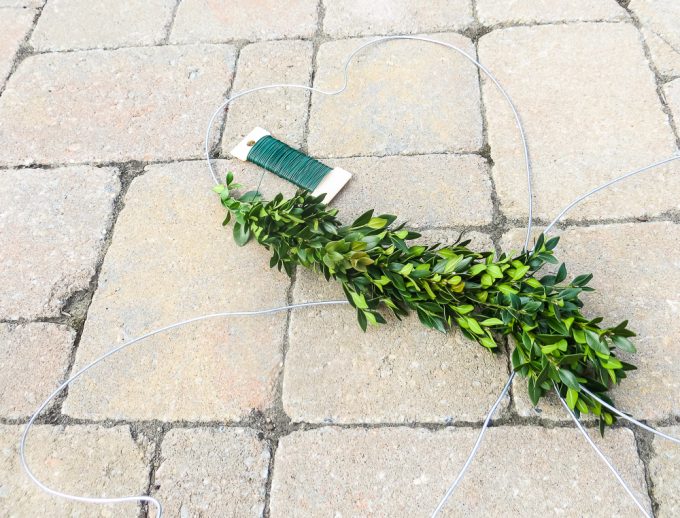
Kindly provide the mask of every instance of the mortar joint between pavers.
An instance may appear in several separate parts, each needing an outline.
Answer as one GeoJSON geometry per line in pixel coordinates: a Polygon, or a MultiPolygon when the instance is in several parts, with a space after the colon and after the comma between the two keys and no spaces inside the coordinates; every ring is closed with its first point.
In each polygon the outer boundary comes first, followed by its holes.
{"type": "Polygon", "coordinates": [[[175,0],[175,4],[171,13],[170,19],[164,28],[165,32],[165,35],[162,41],[163,44],[168,44],[177,14],[180,5],[183,0],[175,0]]]}
{"type": "Polygon", "coordinates": [[[667,102],[663,91],[664,79],[660,73],[652,57],[650,49],[642,32],[643,24],[634,12],[625,5],[621,4],[628,14],[632,23],[638,31],[638,35],[646,60],[654,78],[656,88],[657,96],[662,107],[663,113],[667,116],[668,122],[675,137],[676,151],[680,149],[680,129],[676,123],[672,112],[667,102]]]}
{"type": "MultiPolygon", "coordinates": [[[[130,185],[135,178],[144,174],[144,163],[135,161],[118,164],[120,189],[114,200],[110,223],[106,230],[102,246],[96,261],[94,271],[87,288],[70,295],[62,311],[68,316],[70,326],[77,332],[70,352],[63,380],[61,382],[68,380],[72,375],[89,308],[98,285],[99,278],[107,251],[112,242],[115,225],[119,215],[124,206],[124,199],[130,185]]],[[[55,399],[50,411],[54,416],[57,421],[62,414],[63,404],[68,394],[69,387],[66,387],[55,399]]]]}
{"type": "MultiPolygon", "coordinates": [[[[265,440],[270,451],[267,478],[265,484],[265,492],[263,516],[269,518],[270,514],[270,507],[271,489],[276,451],[280,437],[291,434],[291,420],[284,410],[283,401],[283,382],[285,374],[286,360],[290,342],[290,331],[292,310],[286,312],[286,319],[284,324],[281,357],[281,370],[277,382],[272,406],[268,410],[266,414],[259,415],[255,411],[250,414],[261,422],[258,432],[258,439],[265,440]]],[[[292,304],[294,291],[297,280],[297,267],[292,273],[286,294],[286,304],[292,304]]]]}
{"type": "MultiPolygon", "coordinates": [[[[210,155],[211,159],[218,159],[222,158],[221,148],[222,148],[221,144],[227,124],[230,110],[230,104],[222,109],[222,113],[218,116],[217,131],[213,132],[216,136],[215,140],[210,150],[210,155]]],[[[245,40],[238,40],[238,42],[234,44],[235,48],[234,67],[230,82],[225,91],[222,102],[226,101],[231,96],[235,82],[242,49],[250,43],[245,40]]]]}
{"type": "Polygon", "coordinates": [[[35,12],[30,29],[28,30],[17,51],[14,56],[10,70],[6,77],[3,84],[0,76],[0,97],[1,97],[12,76],[23,60],[32,55],[33,55],[34,51],[33,47],[29,43],[30,39],[36,27],[38,19],[40,18],[44,5],[34,8],[35,12]]]}
{"type": "MultiPolygon", "coordinates": [[[[325,7],[322,0],[318,0],[317,7],[317,24],[315,32],[312,38],[312,55],[310,81],[309,86],[313,88],[318,68],[318,53],[321,46],[327,39],[323,31],[323,24],[325,16],[325,7]]],[[[304,121],[301,140],[301,151],[308,154],[308,144],[309,128],[311,116],[313,92],[309,91],[307,102],[307,108],[304,121]]]]}
{"type": "Polygon", "coordinates": [[[651,503],[653,516],[658,516],[659,508],[659,503],[655,497],[654,488],[654,483],[650,469],[650,461],[654,455],[653,440],[653,434],[645,431],[636,426],[632,428],[635,439],[637,453],[640,460],[642,462],[647,493],[651,503]]]}

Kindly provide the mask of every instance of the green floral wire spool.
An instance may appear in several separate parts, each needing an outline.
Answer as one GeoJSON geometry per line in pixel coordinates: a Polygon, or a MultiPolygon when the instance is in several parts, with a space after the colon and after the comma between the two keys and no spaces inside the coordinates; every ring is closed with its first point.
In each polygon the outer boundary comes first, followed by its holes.
{"type": "Polygon", "coordinates": [[[331,172],[332,168],[306,155],[269,135],[267,135],[257,141],[248,153],[247,160],[306,190],[314,191],[326,175],[331,172]]]}
{"type": "Polygon", "coordinates": [[[315,196],[325,195],[326,203],[330,202],[351,178],[351,174],[340,167],[332,168],[310,157],[275,138],[268,132],[261,128],[257,127],[243,138],[240,143],[231,150],[231,154],[238,159],[253,163],[302,188],[311,192],[315,196]]]}

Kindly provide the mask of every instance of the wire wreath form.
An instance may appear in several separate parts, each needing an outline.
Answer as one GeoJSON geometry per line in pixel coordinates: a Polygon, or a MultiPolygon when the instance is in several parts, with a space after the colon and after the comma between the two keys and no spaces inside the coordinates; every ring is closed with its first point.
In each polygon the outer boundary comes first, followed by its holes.
{"type": "MultiPolygon", "coordinates": [[[[19,445],[20,463],[29,478],[41,489],[50,495],[84,503],[99,504],[113,504],[137,501],[144,505],[150,504],[156,507],[158,518],[163,516],[163,507],[160,501],[149,495],[137,495],[107,498],[69,494],[49,487],[34,474],[26,461],[26,444],[30,429],[41,413],[56,396],[91,369],[115,354],[150,337],[167,332],[203,320],[239,316],[262,316],[284,311],[320,306],[349,304],[347,300],[327,300],[300,303],[253,311],[231,311],[199,316],[171,324],[154,330],[114,347],[85,366],[57,387],[37,409],[26,424],[19,445]]],[[[528,251],[533,228],[533,205],[532,172],[527,141],[519,114],[510,97],[489,69],[463,50],[451,44],[430,38],[406,35],[381,37],[361,45],[346,59],[343,70],[343,84],[336,90],[327,91],[306,85],[296,84],[274,84],[261,86],[240,92],[227,99],[216,108],[209,120],[205,136],[204,151],[208,169],[216,185],[220,185],[211,160],[212,129],[220,114],[235,100],[255,92],[272,89],[300,89],[328,96],[340,95],[348,86],[348,68],[354,57],[367,47],[394,40],[410,40],[440,45],[456,52],[480,69],[495,86],[507,103],[514,118],[520,138],[526,171],[528,224],[522,250],[528,251]]],[[[431,515],[436,516],[443,508],[467,470],[480,446],[484,435],[498,406],[507,393],[515,374],[514,370],[510,375],[497,399],[487,414],[475,443],[466,461],[431,515]]],[[[680,159],[680,153],[625,174],[603,184],[577,198],[564,208],[546,228],[543,233],[549,232],[557,222],[580,202],[618,182],[670,162],[680,159]]],[[[646,507],[640,502],[615,468],[594,443],[558,391],[557,395],[579,430],[614,475],[644,516],[649,516],[646,507]]],[[[616,415],[668,440],[680,444],[680,440],[657,430],[625,414],[581,385],[583,391],[616,415]]],[[[264,172],[256,190],[260,189],[264,172]]]]}

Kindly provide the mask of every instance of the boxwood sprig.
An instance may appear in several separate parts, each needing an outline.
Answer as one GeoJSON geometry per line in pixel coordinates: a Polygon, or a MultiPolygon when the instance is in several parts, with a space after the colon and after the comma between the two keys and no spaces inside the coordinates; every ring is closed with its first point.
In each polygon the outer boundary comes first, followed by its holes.
{"type": "Polygon", "coordinates": [[[617,350],[632,353],[635,349],[629,338],[635,336],[624,321],[614,327],[600,327],[601,317],[590,319],[582,315],[580,294],[590,291],[591,274],[580,275],[568,281],[566,265],[560,264],[556,272],[538,277],[539,272],[547,263],[558,264],[553,252],[559,239],[539,235],[532,250],[513,255],[478,252],[468,249],[469,240],[445,246],[408,243],[421,235],[395,224],[396,216],[386,214],[375,216],[371,209],[346,226],[337,219],[337,210],[328,208],[323,202],[323,196],[314,197],[307,191],[298,191],[291,199],[279,194],[269,201],[252,191],[239,196],[234,193],[240,187],[229,172],[225,184],[214,188],[228,212],[224,225],[234,218],[233,235],[238,245],[244,245],[252,238],[272,252],[270,265],[291,275],[297,265],[317,271],[341,284],[349,303],[356,309],[359,324],[365,331],[367,326],[386,323],[379,308],[387,308],[399,319],[414,310],[425,326],[444,332],[455,325],[468,338],[493,351],[498,351],[503,336],[509,336],[513,349],[511,355],[513,369],[528,379],[528,392],[534,406],[556,384],[571,409],[578,415],[592,413],[598,417],[601,431],[615,421],[615,416],[582,390],[581,385],[612,405],[606,391],[636,367],[617,357],[617,350]]]}

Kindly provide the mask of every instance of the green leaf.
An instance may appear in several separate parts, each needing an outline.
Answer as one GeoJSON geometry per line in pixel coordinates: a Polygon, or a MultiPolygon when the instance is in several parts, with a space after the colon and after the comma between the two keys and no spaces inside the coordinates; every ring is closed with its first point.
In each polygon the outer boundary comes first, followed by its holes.
{"type": "Polygon", "coordinates": [[[482,326],[489,327],[489,326],[502,325],[504,324],[503,321],[497,318],[489,318],[480,322],[482,326]]]}
{"type": "Polygon", "coordinates": [[[587,343],[593,350],[609,357],[610,353],[609,348],[602,342],[599,335],[593,331],[586,329],[585,334],[587,343]]]}
{"type": "Polygon", "coordinates": [[[229,171],[226,176],[226,182],[227,186],[231,185],[232,181],[233,183],[234,176],[233,172],[229,171]]]}
{"type": "Polygon", "coordinates": [[[245,227],[239,223],[235,223],[233,229],[233,234],[234,240],[238,246],[243,246],[250,240],[251,234],[249,227],[245,226],[245,227]]]}
{"type": "Polygon", "coordinates": [[[579,391],[580,385],[575,375],[571,371],[564,369],[559,369],[558,374],[560,379],[567,387],[579,391]]]}
{"type": "Polygon", "coordinates": [[[611,337],[611,339],[615,346],[623,351],[630,353],[635,353],[636,349],[632,342],[626,338],[622,336],[615,335],[611,337]]]}
{"type": "Polygon", "coordinates": [[[375,217],[370,219],[366,225],[370,228],[377,230],[384,228],[387,224],[388,223],[387,219],[382,218],[378,217],[375,217]]]}
{"type": "Polygon", "coordinates": [[[575,407],[578,399],[578,392],[572,388],[568,388],[566,396],[566,401],[568,405],[571,410],[574,410],[575,407]]]}
{"type": "Polygon", "coordinates": [[[371,220],[374,210],[372,209],[367,211],[357,218],[352,224],[352,228],[355,228],[360,227],[365,225],[371,220]]]}
{"type": "Polygon", "coordinates": [[[231,218],[231,212],[228,211],[224,220],[222,224],[224,226],[225,226],[230,222],[231,218]]]}

